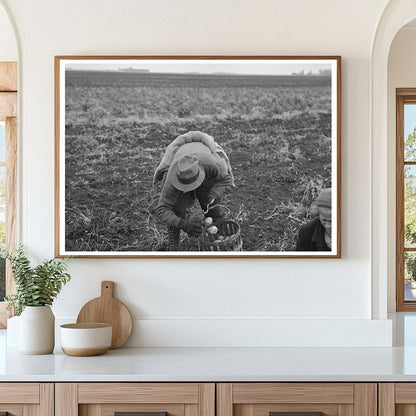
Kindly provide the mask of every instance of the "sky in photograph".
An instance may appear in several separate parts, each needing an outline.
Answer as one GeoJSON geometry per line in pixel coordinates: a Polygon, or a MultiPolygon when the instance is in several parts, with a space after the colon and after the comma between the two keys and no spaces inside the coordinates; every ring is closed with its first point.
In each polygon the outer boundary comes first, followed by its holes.
{"type": "Polygon", "coordinates": [[[332,68],[329,60],[328,63],[308,61],[295,61],[291,60],[287,61],[280,60],[272,61],[259,60],[247,61],[239,61],[221,60],[207,61],[193,60],[192,62],[181,60],[152,61],[148,60],[139,62],[137,61],[111,61],[104,60],[100,61],[84,61],[81,63],[67,60],[66,69],[77,70],[90,70],[117,71],[121,68],[129,68],[147,70],[156,73],[191,73],[212,74],[216,73],[258,75],[288,75],[304,71],[304,73],[319,73],[320,70],[327,70],[332,68]]]}

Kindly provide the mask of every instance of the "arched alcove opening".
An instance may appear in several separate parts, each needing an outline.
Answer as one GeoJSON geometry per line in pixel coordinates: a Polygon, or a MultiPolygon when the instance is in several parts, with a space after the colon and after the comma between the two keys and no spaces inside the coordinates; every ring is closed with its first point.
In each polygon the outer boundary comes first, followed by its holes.
{"type": "Polygon", "coordinates": [[[395,312],[395,249],[396,245],[395,224],[395,133],[391,123],[395,121],[394,88],[389,82],[389,53],[394,40],[399,31],[416,17],[416,3],[412,0],[399,0],[388,4],[381,18],[374,38],[371,61],[371,120],[372,156],[371,162],[372,178],[372,234],[371,238],[372,270],[372,317],[378,319],[385,319],[388,312],[395,312]]]}
{"type": "Polygon", "coordinates": [[[413,306],[405,303],[414,301],[416,297],[415,285],[413,281],[413,260],[416,254],[411,251],[413,236],[411,221],[413,201],[411,201],[412,178],[414,170],[412,156],[405,157],[406,163],[402,159],[400,170],[406,172],[405,188],[402,195],[397,198],[403,200],[403,195],[407,195],[404,211],[408,226],[407,239],[400,237],[394,238],[398,235],[396,231],[395,210],[394,201],[397,193],[395,175],[396,163],[403,151],[396,155],[396,149],[397,123],[397,116],[396,104],[398,100],[402,104],[404,99],[405,103],[400,110],[405,116],[400,130],[405,141],[416,125],[416,105],[411,102],[409,98],[398,98],[403,96],[396,96],[396,90],[400,93],[405,89],[409,94],[414,95],[416,84],[416,55],[413,50],[416,42],[416,20],[412,20],[401,28],[395,35],[390,48],[388,60],[388,83],[387,94],[388,118],[387,122],[388,150],[387,170],[388,174],[388,242],[389,261],[388,266],[388,311],[393,312],[405,308],[414,310],[413,306]],[[401,249],[399,257],[393,255],[396,251],[396,241],[407,241],[401,249]]]}
{"type": "MultiPolygon", "coordinates": [[[[0,2],[0,45],[0,245],[8,250],[14,249],[17,243],[17,122],[18,118],[17,109],[17,80],[18,44],[12,22],[4,3],[0,2]]],[[[5,328],[8,315],[4,310],[4,296],[14,292],[14,284],[10,267],[2,256],[0,263],[0,303],[3,310],[0,314],[0,326],[5,328]]]]}

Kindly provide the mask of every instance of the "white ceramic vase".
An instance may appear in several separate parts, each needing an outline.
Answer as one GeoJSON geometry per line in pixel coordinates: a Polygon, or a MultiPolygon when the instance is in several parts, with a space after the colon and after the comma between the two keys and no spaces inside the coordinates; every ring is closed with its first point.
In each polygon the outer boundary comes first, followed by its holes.
{"type": "Polygon", "coordinates": [[[55,318],[50,306],[26,306],[21,315],[19,321],[19,351],[24,354],[48,354],[53,352],[55,339],[55,318]]]}

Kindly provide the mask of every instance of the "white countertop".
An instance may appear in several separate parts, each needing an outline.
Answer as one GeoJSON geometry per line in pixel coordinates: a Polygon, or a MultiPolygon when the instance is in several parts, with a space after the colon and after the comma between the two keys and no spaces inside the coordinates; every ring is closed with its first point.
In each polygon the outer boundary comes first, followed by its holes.
{"type": "Polygon", "coordinates": [[[152,382],[161,381],[195,382],[280,381],[416,381],[416,348],[397,348],[123,348],[109,351],[103,355],[92,357],[69,357],[56,348],[54,355],[21,355],[15,348],[6,350],[0,360],[0,381],[78,382],[101,381],[152,382]]]}
{"type": "Polygon", "coordinates": [[[15,347],[6,347],[6,330],[0,330],[0,381],[73,382],[211,382],[255,382],[328,381],[375,382],[416,381],[416,335],[416,314],[407,315],[395,314],[394,321],[395,347],[389,348],[122,348],[111,350],[100,356],[90,357],[73,357],[65,355],[57,344],[53,355],[21,355],[15,347]]]}

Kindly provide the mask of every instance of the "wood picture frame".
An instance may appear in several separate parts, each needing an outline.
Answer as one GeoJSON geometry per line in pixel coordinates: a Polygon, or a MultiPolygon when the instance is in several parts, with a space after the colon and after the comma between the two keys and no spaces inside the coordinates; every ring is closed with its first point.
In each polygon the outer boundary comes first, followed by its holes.
{"type": "Polygon", "coordinates": [[[341,56],[55,56],[55,256],[104,257],[291,258],[341,258],[341,56]],[[186,160],[196,162],[203,183],[196,188],[197,179],[189,185],[171,185],[185,179],[182,163],[186,160]],[[203,214],[213,216],[219,232],[210,235],[203,214]],[[202,147],[212,153],[202,159],[194,152],[202,147]],[[188,159],[178,155],[193,149],[188,159]],[[184,209],[178,195],[186,197],[184,209]]]}

